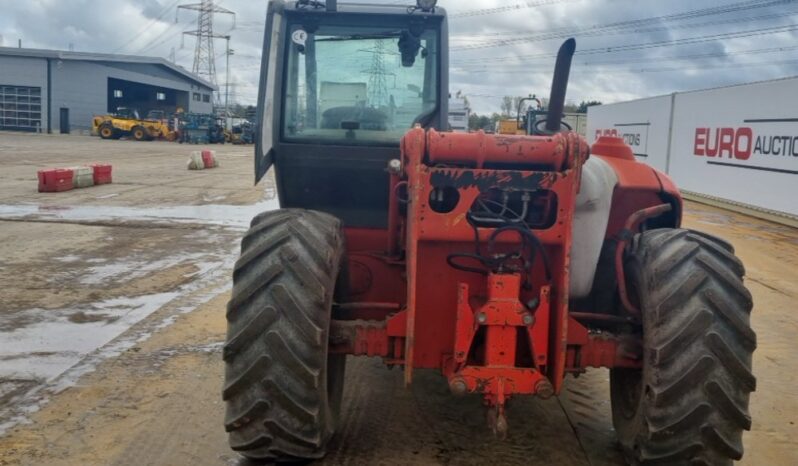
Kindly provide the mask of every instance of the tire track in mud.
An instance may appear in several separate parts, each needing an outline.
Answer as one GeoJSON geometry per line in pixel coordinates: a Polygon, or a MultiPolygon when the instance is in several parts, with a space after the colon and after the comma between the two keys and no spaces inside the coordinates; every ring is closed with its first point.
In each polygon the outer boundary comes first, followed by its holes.
{"type": "MultiPolygon", "coordinates": [[[[236,464],[236,453],[229,450],[220,452],[214,451],[218,444],[219,433],[210,429],[196,428],[203,425],[209,409],[209,404],[218,405],[219,401],[208,399],[207,393],[191,389],[185,377],[181,377],[182,381],[179,393],[162,393],[160,402],[169,404],[169,412],[152,414],[150,419],[141,419],[142,423],[157,423],[157,429],[142,428],[132,435],[122,450],[108,466],[149,465],[170,465],[174,464],[203,465],[236,464]]],[[[193,353],[195,360],[209,365],[221,358],[221,342],[201,347],[183,347],[162,350],[164,360],[193,353]]],[[[147,357],[158,358],[158,353],[150,353],[147,357]]]]}
{"type": "Polygon", "coordinates": [[[617,442],[616,436],[612,423],[612,417],[609,393],[609,372],[605,369],[592,369],[578,378],[566,377],[565,385],[558,398],[562,407],[572,426],[574,433],[580,444],[591,466],[601,466],[622,465],[626,464],[617,442]]]}
{"type": "Polygon", "coordinates": [[[432,371],[416,371],[413,386],[404,389],[401,370],[389,370],[377,359],[350,358],[348,362],[342,414],[337,435],[330,446],[330,454],[316,464],[343,466],[370,464],[442,464],[446,465],[527,464],[532,460],[551,464],[604,466],[624,464],[616,446],[610,420],[608,390],[605,373],[599,372],[570,381],[560,399],[542,400],[530,397],[514,398],[508,405],[509,435],[504,441],[496,439],[487,427],[484,408],[480,396],[453,397],[441,375],[432,371]]]}

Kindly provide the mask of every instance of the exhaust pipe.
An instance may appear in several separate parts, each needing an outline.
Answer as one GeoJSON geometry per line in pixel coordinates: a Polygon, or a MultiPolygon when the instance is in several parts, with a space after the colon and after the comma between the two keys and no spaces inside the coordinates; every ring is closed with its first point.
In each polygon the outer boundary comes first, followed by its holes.
{"type": "Polygon", "coordinates": [[[553,78],[545,128],[550,133],[556,133],[560,131],[563,114],[566,93],[572,59],[576,45],[575,39],[571,38],[563,43],[559,49],[556,61],[553,78]]]}

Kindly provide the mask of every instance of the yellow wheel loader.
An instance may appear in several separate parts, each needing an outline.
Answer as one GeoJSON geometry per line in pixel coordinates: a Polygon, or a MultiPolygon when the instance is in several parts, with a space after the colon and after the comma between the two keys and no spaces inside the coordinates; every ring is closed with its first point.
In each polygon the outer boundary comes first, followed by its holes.
{"type": "Polygon", "coordinates": [[[162,111],[150,111],[146,118],[140,118],[137,111],[121,107],[113,114],[94,116],[92,123],[92,132],[104,139],[118,139],[122,137],[129,137],[138,141],[143,141],[156,139],[175,140],[176,133],[169,126],[168,121],[162,111]]]}

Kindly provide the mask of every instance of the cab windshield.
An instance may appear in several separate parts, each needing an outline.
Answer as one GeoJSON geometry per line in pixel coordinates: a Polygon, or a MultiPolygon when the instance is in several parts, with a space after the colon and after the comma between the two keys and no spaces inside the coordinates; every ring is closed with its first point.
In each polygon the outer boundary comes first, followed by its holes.
{"type": "Polygon", "coordinates": [[[407,30],[366,27],[347,27],[335,26],[319,27],[313,33],[298,25],[291,27],[287,43],[287,62],[283,108],[282,129],[283,139],[291,141],[307,140],[314,142],[323,140],[343,144],[384,143],[388,145],[396,145],[404,133],[416,123],[424,125],[436,109],[437,93],[437,31],[429,30],[414,34],[407,30]]]}

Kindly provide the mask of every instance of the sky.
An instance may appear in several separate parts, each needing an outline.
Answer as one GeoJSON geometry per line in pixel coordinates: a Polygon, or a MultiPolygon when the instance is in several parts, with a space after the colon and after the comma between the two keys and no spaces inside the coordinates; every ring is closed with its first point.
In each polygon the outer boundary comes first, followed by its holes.
{"type": "MultiPolygon", "coordinates": [[[[502,96],[548,95],[555,55],[562,41],[571,36],[577,41],[567,98],[572,103],[593,99],[608,103],[684,91],[798,75],[798,0],[452,0],[438,0],[450,16],[450,93],[463,92],[477,113],[498,112],[502,96]]],[[[199,0],[115,0],[107,2],[88,0],[0,0],[4,12],[0,19],[0,45],[16,46],[21,38],[23,47],[173,57],[177,64],[191,70],[195,37],[181,34],[196,27],[196,12],[175,7],[199,0]]],[[[231,35],[230,77],[234,85],[232,99],[243,104],[255,104],[267,0],[222,0],[215,3],[236,13],[214,16],[214,32],[231,35]]],[[[224,40],[215,41],[218,81],[225,83],[224,40]]],[[[394,0],[373,0],[369,3],[401,3],[394,0]]]]}

